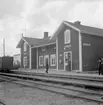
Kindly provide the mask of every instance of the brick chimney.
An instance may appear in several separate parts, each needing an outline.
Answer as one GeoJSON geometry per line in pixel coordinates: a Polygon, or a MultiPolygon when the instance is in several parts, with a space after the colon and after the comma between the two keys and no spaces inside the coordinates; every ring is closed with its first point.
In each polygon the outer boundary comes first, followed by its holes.
{"type": "Polygon", "coordinates": [[[80,25],[82,23],[80,21],[76,21],[73,23],[80,25]]]}
{"type": "Polygon", "coordinates": [[[44,38],[47,38],[48,36],[48,32],[44,32],[44,38]]]}

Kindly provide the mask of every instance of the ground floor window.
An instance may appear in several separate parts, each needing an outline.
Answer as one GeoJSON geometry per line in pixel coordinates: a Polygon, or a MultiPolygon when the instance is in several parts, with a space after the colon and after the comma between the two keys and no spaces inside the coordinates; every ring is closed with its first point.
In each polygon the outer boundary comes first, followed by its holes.
{"type": "Polygon", "coordinates": [[[57,55],[53,54],[51,56],[51,66],[55,66],[56,64],[56,56],[57,55]]]}
{"type": "Polygon", "coordinates": [[[43,62],[44,64],[43,60],[43,56],[39,56],[39,66],[43,66],[43,62]]]}
{"type": "Polygon", "coordinates": [[[44,65],[45,67],[47,62],[49,65],[49,55],[45,55],[44,58],[44,65]]]}
{"type": "Polygon", "coordinates": [[[24,67],[28,66],[27,65],[27,57],[24,57],[23,62],[24,67]]]}

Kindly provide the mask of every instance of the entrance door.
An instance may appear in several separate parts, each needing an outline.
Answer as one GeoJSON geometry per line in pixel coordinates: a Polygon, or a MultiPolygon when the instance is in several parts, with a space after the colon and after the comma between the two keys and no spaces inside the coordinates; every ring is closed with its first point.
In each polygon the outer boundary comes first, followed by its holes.
{"type": "Polygon", "coordinates": [[[47,62],[49,65],[49,55],[45,55],[44,58],[44,66],[46,66],[47,62]]]}
{"type": "Polygon", "coordinates": [[[70,51],[68,52],[64,52],[64,70],[69,71],[73,70],[72,69],[72,52],[70,51]]]}

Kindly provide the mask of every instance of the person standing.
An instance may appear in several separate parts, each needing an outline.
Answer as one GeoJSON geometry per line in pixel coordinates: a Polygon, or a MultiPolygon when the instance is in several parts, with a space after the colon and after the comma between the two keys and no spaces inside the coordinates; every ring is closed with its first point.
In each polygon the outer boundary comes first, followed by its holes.
{"type": "Polygon", "coordinates": [[[103,58],[101,58],[101,73],[103,76],[103,58]]]}
{"type": "Polygon", "coordinates": [[[101,66],[102,60],[103,59],[99,58],[98,63],[98,68],[99,72],[98,72],[100,76],[101,72],[102,67],[101,66]]]}
{"type": "Polygon", "coordinates": [[[48,61],[47,59],[46,64],[46,73],[48,73],[49,66],[48,61]]]}

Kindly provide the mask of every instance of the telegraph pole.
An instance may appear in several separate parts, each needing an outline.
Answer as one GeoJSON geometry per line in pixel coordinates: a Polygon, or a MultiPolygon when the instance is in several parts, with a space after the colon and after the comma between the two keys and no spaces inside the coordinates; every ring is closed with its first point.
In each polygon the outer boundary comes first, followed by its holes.
{"type": "Polygon", "coordinates": [[[25,38],[26,36],[26,23],[25,25],[25,38]]]}

